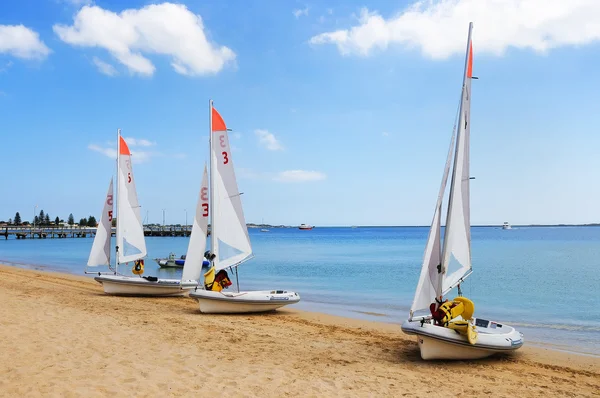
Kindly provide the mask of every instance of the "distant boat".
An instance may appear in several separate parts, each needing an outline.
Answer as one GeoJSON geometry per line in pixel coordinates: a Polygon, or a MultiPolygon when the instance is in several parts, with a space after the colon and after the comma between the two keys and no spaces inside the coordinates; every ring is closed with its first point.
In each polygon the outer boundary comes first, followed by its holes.
{"type": "MultiPolygon", "coordinates": [[[[427,242],[420,276],[408,320],[402,324],[402,330],[408,335],[416,335],[422,359],[457,359],[462,360],[484,358],[499,352],[510,352],[523,346],[523,335],[511,326],[473,316],[475,308],[472,301],[462,296],[460,285],[472,273],[469,170],[470,114],[472,67],[471,22],[469,30],[460,106],[457,126],[453,133],[441,185],[427,242]],[[442,242],[441,224],[443,200],[454,148],[454,157],[444,237],[442,242]],[[458,297],[448,300],[443,298],[457,288],[458,297]]],[[[490,297],[495,293],[489,291],[490,297]]]]}
{"type": "MultiPolygon", "coordinates": [[[[155,260],[160,267],[165,268],[183,268],[185,264],[186,255],[181,255],[180,259],[176,259],[174,253],[170,253],[168,258],[156,258],[155,260]]],[[[208,267],[209,262],[204,258],[203,265],[208,267]]]]}
{"type": "Polygon", "coordinates": [[[301,224],[299,227],[300,230],[309,230],[313,229],[313,226],[306,224],[301,224]]]}
{"type": "Polygon", "coordinates": [[[261,229],[260,232],[269,232],[269,230],[267,229],[261,229]]]}
{"type": "Polygon", "coordinates": [[[511,225],[507,222],[504,222],[502,228],[504,230],[508,230],[512,229],[511,225]]]}

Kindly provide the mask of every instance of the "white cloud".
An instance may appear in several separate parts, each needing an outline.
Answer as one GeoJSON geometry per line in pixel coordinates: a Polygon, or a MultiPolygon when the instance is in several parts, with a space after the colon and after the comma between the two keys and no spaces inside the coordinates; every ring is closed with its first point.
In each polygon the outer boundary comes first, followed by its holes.
{"type": "Polygon", "coordinates": [[[117,155],[117,151],[115,148],[101,147],[97,145],[93,144],[89,144],[91,145],[88,145],[88,149],[98,152],[110,158],[115,158],[115,160],[117,155]]]}
{"type": "MultiPolygon", "coordinates": [[[[149,147],[157,144],[145,139],[138,139],[130,137],[124,137],[124,139],[130,148],[132,156],[133,163],[141,163],[149,161],[153,157],[165,156],[162,153],[154,151],[136,150],[131,149],[135,147],[149,147]]],[[[116,144],[111,142],[104,146],[93,144],[88,145],[88,149],[102,154],[105,156],[115,159],[117,155],[116,144]]],[[[176,154],[171,157],[178,158],[183,158],[182,154],[176,154]]]]}
{"type": "Polygon", "coordinates": [[[116,76],[118,73],[114,66],[105,62],[94,56],[93,58],[93,62],[97,67],[100,72],[108,76],[116,76]]]}
{"type": "Polygon", "coordinates": [[[284,148],[280,142],[276,138],[273,134],[266,130],[260,129],[256,129],[255,133],[258,138],[261,145],[267,149],[273,151],[283,150],[284,148]]]}
{"type": "Polygon", "coordinates": [[[138,139],[131,137],[127,137],[129,138],[124,138],[128,145],[132,147],[139,146],[143,147],[147,147],[156,145],[156,143],[145,139],[138,139]]]}
{"type": "Polygon", "coordinates": [[[238,178],[252,180],[268,180],[287,183],[296,183],[316,181],[321,181],[326,179],[326,175],[324,173],[316,171],[292,170],[277,172],[263,172],[241,167],[237,167],[236,170],[236,174],[238,178]]]}
{"type": "Polygon", "coordinates": [[[13,62],[11,61],[9,61],[5,63],[4,66],[0,66],[0,73],[8,71],[8,70],[13,64],[13,62]]]}
{"type": "Polygon", "coordinates": [[[86,6],[77,12],[72,26],[56,24],[52,28],[61,40],[74,46],[87,47],[99,47],[107,50],[119,62],[127,67],[130,72],[146,76],[152,76],[156,66],[143,54],[157,54],[169,56],[172,60],[171,65],[177,73],[190,76],[217,74],[227,63],[235,61],[235,53],[227,47],[214,44],[208,41],[201,16],[193,14],[185,5],[168,3],[149,5],[139,9],[127,9],[118,14],[97,6],[86,6]]]}
{"type": "Polygon", "coordinates": [[[294,170],[287,171],[283,171],[276,174],[273,180],[280,182],[301,182],[318,181],[325,180],[326,176],[324,173],[316,171],[294,170]]]}
{"type": "Polygon", "coordinates": [[[426,57],[443,60],[451,55],[464,53],[468,23],[474,21],[474,50],[501,56],[510,47],[529,49],[542,53],[554,48],[571,45],[578,46],[600,40],[600,0],[565,1],[561,0],[440,0],[436,1],[420,0],[396,15],[386,19],[377,13],[362,8],[357,25],[350,28],[318,34],[310,39],[311,44],[335,44],[341,54],[367,56],[375,49],[384,50],[393,43],[409,48],[418,48],[426,57]]]}
{"type": "Polygon", "coordinates": [[[293,15],[298,19],[302,16],[308,16],[309,12],[309,9],[307,5],[304,9],[294,9],[293,11],[293,15]]]}
{"type": "Polygon", "coordinates": [[[15,57],[25,59],[37,59],[41,60],[46,58],[52,51],[40,40],[38,33],[22,25],[0,25],[0,54],[4,53],[9,54],[15,57]]]}
{"type": "Polygon", "coordinates": [[[64,3],[65,3],[78,7],[91,4],[94,2],[91,0],[60,0],[64,3]]]}

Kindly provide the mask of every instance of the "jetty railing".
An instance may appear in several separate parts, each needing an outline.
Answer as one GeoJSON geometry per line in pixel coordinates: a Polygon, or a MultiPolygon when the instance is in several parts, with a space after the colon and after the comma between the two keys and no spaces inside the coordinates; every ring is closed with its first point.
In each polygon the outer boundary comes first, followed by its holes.
{"type": "MultiPolygon", "coordinates": [[[[96,233],[97,228],[93,227],[65,226],[36,227],[30,226],[4,226],[0,228],[0,237],[4,236],[7,240],[11,235],[18,239],[32,239],[36,238],[40,239],[53,238],[79,238],[94,237],[96,233]]],[[[177,225],[169,226],[164,226],[146,225],[144,228],[144,235],[155,237],[189,237],[193,226],[181,226],[177,225]]],[[[112,227],[112,235],[116,236],[116,228],[112,227]]]]}

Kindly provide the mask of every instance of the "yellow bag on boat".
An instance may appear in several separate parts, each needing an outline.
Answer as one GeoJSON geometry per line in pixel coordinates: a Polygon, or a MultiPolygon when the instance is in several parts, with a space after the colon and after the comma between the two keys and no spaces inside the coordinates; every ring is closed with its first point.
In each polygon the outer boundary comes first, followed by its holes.
{"type": "Polygon", "coordinates": [[[134,266],[132,269],[132,273],[136,275],[142,275],[144,271],[144,259],[134,260],[134,266]]]}
{"type": "Polygon", "coordinates": [[[440,323],[441,325],[445,325],[452,320],[456,318],[462,314],[464,310],[464,303],[451,301],[447,301],[439,306],[438,311],[440,311],[445,315],[441,318],[440,323]]]}
{"type": "Polygon", "coordinates": [[[453,302],[458,302],[463,304],[463,312],[459,315],[465,320],[470,320],[472,317],[474,313],[474,303],[470,300],[464,297],[457,297],[453,299],[453,302]]]}
{"type": "Polygon", "coordinates": [[[215,283],[215,268],[213,265],[204,275],[204,283],[206,290],[215,291],[221,291],[222,287],[219,283],[215,283]]]}

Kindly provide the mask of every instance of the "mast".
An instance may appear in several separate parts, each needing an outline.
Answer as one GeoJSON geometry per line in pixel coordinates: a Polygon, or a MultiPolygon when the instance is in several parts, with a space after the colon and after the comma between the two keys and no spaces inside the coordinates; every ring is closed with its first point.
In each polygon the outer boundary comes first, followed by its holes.
{"type": "MultiPolygon", "coordinates": [[[[444,264],[448,255],[449,226],[451,225],[452,217],[451,215],[454,202],[455,193],[455,189],[461,189],[461,187],[456,185],[456,175],[458,164],[458,156],[462,141],[464,140],[462,126],[464,122],[463,106],[464,102],[465,88],[467,79],[471,77],[466,75],[469,73],[469,59],[471,56],[471,40],[473,24],[471,21],[469,27],[467,45],[463,78],[461,99],[459,111],[459,116],[455,150],[448,207],[447,211],[446,224],[442,253],[442,261],[441,265],[442,276],[438,280],[438,286],[436,290],[440,295],[439,300],[441,300],[443,296],[443,284],[447,271],[446,266],[449,264],[444,264]]],[[[469,250],[470,252],[470,242],[468,242],[469,250]]]]}
{"type": "Polygon", "coordinates": [[[211,238],[210,253],[213,254],[215,250],[215,226],[214,219],[215,221],[214,212],[215,195],[214,186],[214,179],[215,168],[213,163],[213,159],[212,134],[213,136],[212,127],[212,114],[213,102],[211,98],[209,101],[209,170],[209,190],[210,192],[209,211],[211,230],[211,238]]]}
{"type": "MultiPolygon", "coordinates": [[[[119,230],[119,218],[121,217],[121,213],[119,208],[120,202],[119,198],[120,182],[119,174],[120,174],[119,166],[120,156],[120,143],[121,129],[117,129],[117,178],[116,195],[115,197],[117,213],[116,230],[116,244],[115,267],[115,274],[118,274],[119,256],[118,258],[119,246],[119,239],[120,235],[119,230]]],[[[112,222],[111,224],[111,230],[112,228],[112,222]]]]}

